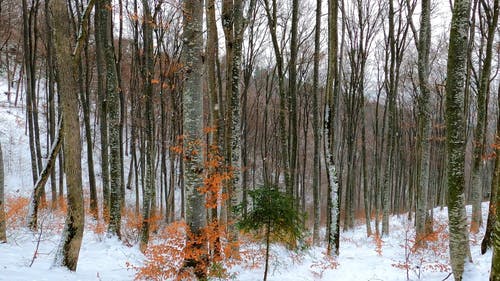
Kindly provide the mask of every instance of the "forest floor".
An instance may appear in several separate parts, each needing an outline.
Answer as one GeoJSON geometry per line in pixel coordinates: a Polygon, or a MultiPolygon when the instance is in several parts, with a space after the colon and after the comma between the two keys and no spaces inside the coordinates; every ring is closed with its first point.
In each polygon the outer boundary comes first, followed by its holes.
{"type": "MultiPolygon", "coordinates": [[[[447,220],[446,210],[435,210],[437,235],[428,242],[429,248],[416,250],[412,248],[413,228],[406,218],[394,216],[391,219],[391,235],[385,238],[366,237],[365,225],[359,225],[353,230],[341,234],[340,256],[335,260],[325,257],[325,247],[311,247],[298,251],[292,251],[276,244],[271,248],[270,273],[268,280],[289,280],[293,281],[306,280],[382,280],[386,281],[413,280],[444,280],[450,273],[446,224],[447,220]]],[[[145,259],[137,244],[133,244],[106,237],[105,230],[100,230],[92,220],[88,219],[76,272],[69,272],[63,268],[51,267],[59,241],[63,223],[63,212],[58,211],[54,214],[45,210],[41,215],[41,226],[35,234],[22,226],[24,219],[9,221],[8,243],[0,245],[0,280],[45,280],[49,281],[66,280],[134,280],[136,271],[133,267],[141,267],[145,259]]],[[[242,261],[230,268],[225,278],[212,280],[262,280],[265,246],[255,242],[242,244],[242,261]]],[[[491,263],[491,251],[482,257],[480,253],[480,244],[483,233],[483,229],[479,234],[470,237],[473,262],[467,266],[464,280],[488,280],[491,263]]],[[[483,210],[487,210],[487,204],[483,203],[483,210]]],[[[19,198],[10,202],[20,202],[19,198]]],[[[9,204],[15,208],[17,204],[9,204]]]]}
{"type": "MultiPolygon", "coordinates": [[[[27,206],[32,187],[32,180],[28,141],[25,131],[25,114],[23,109],[8,102],[5,95],[5,85],[0,79],[0,139],[3,149],[6,179],[5,178],[8,236],[8,242],[0,245],[0,280],[101,280],[112,281],[133,280],[139,268],[143,266],[146,258],[139,250],[137,243],[137,218],[127,211],[124,216],[124,237],[122,241],[107,237],[103,222],[93,220],[88,214],[86,218],[86,228],[76,272],[69,272],[63,268],[51,267],[60,240],[64,219],[64,208],[53,212],[47,208],[40,212],[40,226],[37,232],[31,232],[25,227],[27,206]]],[[[412,220],[408,220],[407,215],[392,216],[390,220],[390,235],[386,237],[366,237],[366,227],[363,221],[359,221],[353,230],[341,233],[340,256],[335,260],[325,257],[325,245],[317,247],[305,246],[299,251],[289,250],[282,246],[275,245],[271,248],[270,273],[268,280],[351,280],[355,281],[374,280],[395,281],[408,280],[451,280],[448,251],[447,209],[435,208],[434,213],[434,224],[435,234],[427,237],[428,245],[425,249],[413,248],[415,234],[412,220]]],[[[226,279],[255,281],[262,280],[265,245],[255,242],[246,242],[241,245],[242,260],[228,269],[226,279]]],[[[480,255],[480,244],[485,231],[483,227],[478,234],[469,236],[473,262],[467,265],[464,280],[488,280],[491,263],[491,250],[484,255],[480,255]]],[[[488,203],[483,203],[482,208],[484,221],[486,222],[488,203]]],[[[466,208],[470,216],[470,205],[466,208]]]]}

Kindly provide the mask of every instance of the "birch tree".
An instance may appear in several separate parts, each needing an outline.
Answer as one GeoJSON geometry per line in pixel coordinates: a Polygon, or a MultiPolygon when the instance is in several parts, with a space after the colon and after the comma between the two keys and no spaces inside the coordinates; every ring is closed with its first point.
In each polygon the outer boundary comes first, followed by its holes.
{"type": "Polygon", "coordinates": [[[468,33],[468,25],[470,13],[470,0],[456,0],[454,4],[450,33],[447,69],[446,94],[446,132],[448,163],[448,208],[450,241],[449,242],[452,271],[456,281],[461,281],[465,263],[470,254],[467,224],[467,219],[465,209],[465,198],[464,191],[465,183],[464,174],[465,152],[465,140],[463,135],[465,123],[463,110],[464,94],[464,87],[466,72],[468,33]]]}
{"type": "Polygon", "coordinates": [[[326,106],[324,122],[324,130],[326,157],[328,183],[327,204],[327,243],[328,241],[327,251],[329,255],[339,255],[340,227],[340,210],[338,185],[334,155],[335,148],[334,143],[334,132],[335,101],[339,91],[338,70],[338,27],[337,23],[338,17],[338,0],[328,0],[328,63],[326,93],[326,106]]]}

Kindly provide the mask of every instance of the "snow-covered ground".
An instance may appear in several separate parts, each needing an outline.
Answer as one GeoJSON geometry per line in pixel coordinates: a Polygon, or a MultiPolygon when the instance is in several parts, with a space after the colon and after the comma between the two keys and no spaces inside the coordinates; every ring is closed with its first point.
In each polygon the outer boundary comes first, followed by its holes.
{"type": "MultiPolygon", "coordinates": [[[[273,246],[271,250],[270,273],[268,280],[289,280],[294,281],[317,280],[376,280],[393,281],[406,280],[407,272],[404,266],[408,265],[408,275],[411,280],[442,280],[448,276],[450,271],[448,264],[447,241],[439,239],[431,243],[436,246],[436,250],[429,250],[422,254],[410,254],[406,263],[405,247],[410,250],[411,242],[405,243],[414,231],[408,229],[407,218],[393,216],[390,221],[392,229],[390,237],[382,238],[381,248],[377,249],[375,238],[366,238],[364,225],[360,225],[352,231],[342,233],[340,253],[339,259],[335,261],[324,258],[325,247],[314,247],[298,252],[291,251],[281,246],[273,246]]],[[[14,231],[9,231],[8,244],[0,244],[0,280],[133,280],[136,272],[126,265],[127,263],[140,267],[144,258],[137,245],[126,246],[123,242],[94,233],[89,227],[86,228],[78,265],[77,272],[70,272],[62,268],[53,268],[52,263],[59,239],[61,221],[45,214],[47,222],[40,237],[39,233],[32,233],[24,228],[19,228],[14,231]],[[40,244],[37,250],[37,244],[40,239],[40,244]],[[36,250],[37,254],[33,262],[36,250]]],[[[242,247],[243,262],[230,269],[230,275],[235,280],[247,281],[262,280],[264,245],[247,244],[242,247]]],[[[491,251],[482,257],[479,247],[483,233],[483,229],[480,234],[471,238],[471,246],[473,261],[466,270],[464,280],[488,280],[491,263],[491,251]]],[[[436,209],[437,227],[443,226],[446,221],[446,211],[436,209]]],[[[483,204],[483,209],[486,210],[488,204],[483,204]]],[[[446,236],[446,228],[441,234],[446,236]]]]}
{"type": "MultiPolygon", "coordinates": [[[[372,237],[367,238],[365,227],[362,222],[353,230],[341,233],[340,257],[334,261],[326,258],[324,254],[325,247],[311,247],[299,252],[290,251],[283,247],[275,245],[271,250],[270,273],[268,280],[376,280],[393,281],[406,280],[408,275],[410,280],[442,280],[449,276],[447,234],[447,218],[446,209],[440,210],[435,210],[435,229],[440,230],[439,235],[431,239],[429,250],[412,252],[413,223],[408,221],[406,215],[394,216],[390,219],[391,235],[378,241],[372,237]]],[[[95,222],[88,218],[78,265],[76,272],[70,272],[62,268],[51,267],[59,241],[63,217],[61,213],[52,214],[46,211],[40,213],[40,221],[44,224],[37,233],[30,232],[23,226],[22,210],[18,210],[16,220],[8,221],[8,243],[0,245],[0,280],[9,280],[134,280],[135,271],[126,264],[141,266],[144,256],[135,244],[125,243],[112,238],[108,238],[96,228],[95,222]]],[[[29,196],[32,186],[28,141],[25,131],[24,111],[8,103],[4,95],[0,95],[0,139],[3,148],[6,173],[6,196],[10,199],[29,196]]],[[[263,245],[253,244],[242,244],[243,261],[230,269],[230,276],[236,280],[262,280],[263,272],[263,245]]],[[[480,253],[480,244],[484,232],[482,228],[479,234],[471,237],[471,249],[473,261],[466,269],[464,280],[488,280],[491,263],[491,251],[482,257],[480,253]]],[[[5,91],[5,84],[0,79],[0,94],[5,91]]],[[[484,222],[488,204],[483,203],[484,222]]]]}
{"type": "MultiPolygon", "coordinates": [[[[391,233],[389,237],[382,239],[381,248],[377,249],[377,244],[373,237],[367,238],[365,225],[361,224],[351,231],[341,233],[340,255],[337,261],[339,265],[334,269],[329,268],[324,256],[325,247],[315,247],[305,251],[299,258],[282,247],[273,247],[273,260],[271,270],[272,275],[268,280],[302,280],[372,280],[395,281],[407,280],[407,271],[404,266],[408,265],[408,274],[409,280],[444,280],[451,271],[448,265],[448,242],[444,239],[447,235],[447,210],[436,208],[435,213],[435,229],[443,229],[434,241],[429,243],[429,250],[416,253],[411,253],[412,241],[414,234],[413,223],[408,221],[406,216],[393,216],[390,220],[391,233]],[[409,254],[405,253],[405,247],[409,254]]],[[[464,275],[464,280],[488,280],[491,264],[491,251],[487,252],[483,257],[480,253],[480,245],[484,232],[482,228],[480,233],[471,237],[471,248],[473,263],[468,266],[464,275]]],[[[261,280],[263,275],[263,269],[256,270],[242,270],[238,275],[237,280],[261,280]]],[[[483,211],[487,210],[488,204],[484,202],[483,211]]],[[[470,205],[467,209],[470,216],[470,205]]],[[[447,280],[453,280],[452,276],[447,280]]]]}
{"type": "Polygon", "coordinates": [[[59,235],[55,234],[49,237],[43,236],[40,246],[38,250],[38,254],[31,267],[30,266],[35,252],[38,236],[27,231],[24,233],[17,233],[15,238],[10,237],[9,243],[0,245],[0,280],[17,280],[21,281],[34,280],[47,280],[47,281],[58,280],[133,280],[134,272],[127,269],[126,265],[126,261],[132,261],[139,260],[142,255],[136,246],[131,248],[125,246],[119,241],[115,239],[96,239],[96,235],[87,231],[84,236],[78,264],[78,268],[76,272],[71,272],[62,267],[54,268],[52,266],[55,251],[59,242],[59,235]]]}

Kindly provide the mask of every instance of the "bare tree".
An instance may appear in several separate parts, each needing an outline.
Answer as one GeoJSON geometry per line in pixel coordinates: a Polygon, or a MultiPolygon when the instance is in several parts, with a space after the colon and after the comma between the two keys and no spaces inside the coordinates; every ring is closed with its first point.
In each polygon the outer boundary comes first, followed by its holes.
{"type": "Polygon", "coordinates": [[[278,21],[278,5],[276,0],[268,1],[270,0],[263,0],[270,34],[276,61],[276,67],[278,83],[279,99],[279,139],[281,151],[280,153],[281,161],[281,172],[283,172],[286,188],[289,192],[292,186],[291,179],[289,161],[288,127],[286,123],[286,114],[288,110],[287,105],[287,98],[285,84],[285,69],[283,52],[280,45],[277,31],[278,21]]]}
{"type": "Polygon", "coordinates": [[[313,201],[313,244],[319,244],[320,219],[321,214],[320,201],[320,145],[321,131],[319,123],[319,101],[320,97],[319,80],[320,47],[321,33],[321,9],[322,1],[318,0],[316,2],[316,13],[315,38],[314,53],[313,88],[312,106],[313,122],[314,151],[313,154],[313,177],[312,181],[313,201]]]}
{"type": "MultiPolygon", "coordinates": [[[[481,244],[481,253],[485,254],[486,250],[491,247],[491,241],[493,229],[496,221],[496,210],[494,202],[497,195],[498,179],[498,175],[495,170],[498,165],[498,158],[499,153],[496,151],[497,156],[495,162],[495,167],[494,167],[492,180],[490,188],[490,202],[489,206],[487,222],[485,234],[483,240],[481,244]]],[[[499,1],[495,0],[493,8],[493,18],[489,18],[492,20],[489,27],[487,32],[491,32],[492,26],[497,26],[500,7],[499,1]]],[[[497,122],[497,129],[495,142],[498,143],[498,138],[500,131],[498,128],[498,120],[497,122]]],[[[483,76],[481,81],[484,80],[483,76]]],[[[500,94],[500,88],[499,91],[500,94]]]]}
{"type": "MultiPolygon", "coordinates": [[[[58,250],[55,257],[54,264],[65,266],[72,271],[76,270],[81,245],[83,236],[84,224],[84,213],[82,183],[81,152],[81,146],[78,103],[78,95],[74,94],[78,92],[77,78],[78,74],[77,61],[73,58],[74,54],[79,54],[80,39],[74,52],[72,49],[73,41],[71,37],[71,27],[68,23],[70,19],[66,1],[62,0],[54,0],[51,4],[55,32],[54,36],[56,53],[60,78],[59,87],[62,103],[64,142],[64,146],[65,164],[64,168],[66,176],[68,209],[65,225],[58,250]]],[[[93,1],[92,1],[85,13],[88,20],[93,1]]],[[[85,18],[82,23],[86,22],[85,18]]]]}
{"type": "Polygon", "coordinates": [[[155,168],[154,161],[154,141],[153,106],[153,94],[152,81],[154,72],[153,57],[153,33],[152,29],[153,21],[150,8],[147,0],[142,0],[144,15],[143,31],[144,49],[144,54],[142,70],[144,87],[144,91],[146,99],[145,108],[146,137],[145,142],[146,172],[146,177],[143,194],[143,221],[141,235],[141,249],[145,252],[149,237],[150,218],[154,211],[153,206],[154,206],[153,201],[155,200],[154,193],[155,168]]]}
{"type": "Polygon", "coordinates": [[[498,25],[499,9],[499,1],[495,0],[492,8],[488,1],[481,0],[480,4],[484,11],[488,27],[486,42],[486,47],[485,54],[479,79],[479,88],[477,94],[477,119],[476,126],[474,131],[473,148],[472,177],[471,186],[472,215],[471,222],[471,233],[477,233],[482,223],[482,219],[481,204],[483,196],[482,172],[483,164],[482,158],[485,153],[487,120],[487,103],[490,87],[490,77],[492,65],[493,49],[493,44],[495,40],[495,30],[498,25]]]}
{"type": "MultiPolygon", "coordinates": [[[[109,8],[111,5],[111,0],[104,0],[101,9],[106,10],[101,13],[103,17],[101,24],[103,24],[101,31],[105,34],[100,38],[104,38],[104,53],[106,68],[106,96],[108,104],[107,111],[108,114],[109,142],[110,194],[110,213],[109,211],[110,218],[108,232],[119,237],[121,236],[120,232],[121,226],[121,178],[120,129],[121,131],[119,92],[118,76],[115,59],[115,53],[113,43],[112,13],[109,8]]],[[[106,166],[106,163],[101,164],[106,166]]]]}
{"type": "Polygon", "coordinates": [[[94,26],[96,50],[97,90],[99,109],[100,148],[101,156],[101,172],[103,196],[103,215],[105,218],[109,217],[110,203],[110,195],[109,184],[110,180],[109,167],[108,125],[107,100],[106,93],[106,66],[105,55],[106,29],[107,23],[105,22],[106,16],[106,7],[103,6],[105,2],[98,0],[95,5],[95,13],[94,26]]]}
{"type": "MultiPolygon", "coordinates": [[[[419,160],[416,162],[420,165],[418,174],[417,193],[416,226],[417,236],[421,237],[425,236],[426,232],[425,224],[426,220],[428,207],[427,204],[428,200],[429,178],[430,152],[430,144],[429,140],[431,136],[430,101],[429,68],[429,56],[431,44],[431,26],[430,19],[431,5],[430,0],[422,0],[421,5],[420,28],[417,45],[418,57],[418,73],[420,94],[418,100],[419,113],[417,143],[419,160]]],[[[419,244],[423,239],[417,238],[419,244]]]]}
{"type": "Polygon", "coordinates": [[[334,152],[335,150],[335,138],[334,121],[336,105],[335,102],[337,99],[340,87],[338,63],[338,12],[339,4],[338,0],[328,0],[328,65],[326,91],[326,107],[324,121],[324,131],[326,158],[327,175],[328,179],[327,206],[327,240],[328,244],[327,251],[329,255],[339,255],[340,230],[340,209],[339,190],[334,152]]]}

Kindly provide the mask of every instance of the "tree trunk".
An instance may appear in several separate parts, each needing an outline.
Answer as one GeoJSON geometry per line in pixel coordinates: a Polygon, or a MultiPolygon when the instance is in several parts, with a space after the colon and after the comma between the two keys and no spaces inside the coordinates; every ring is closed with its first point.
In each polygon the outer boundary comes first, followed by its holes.
{"type": "MultiPolygon", "coordinates": [[[[47,37],[47,80],[48,88],[47,86],[48,96],[48,120],[49,138],[51,144],[55,139],[56,130],[56,126],[55,97],[55,86],[54,53],[53,38],[52,21],[50,15],[50,5],[49,1],[45,1],[45,13],[47,33],[46,35],[47,37]]],[[[50,176],[51,184],[51,204],[54,210],[57,206],[58,199],[57,192],[57,183],[55,173],[55,169],[53,169],[50,176]]]]}
{"type": "Polygon", "coordinates": [[[292,0],[292,8],[290,50],[290,58],[288,66],[289,70],[289,94],[288,98],[289,106],[288,104],[289,112],[288,110],[289,120],[289,139],[288,141],[290,178],[290,182],[287,186],[287,191],[288,195],[295,199],[295,208],[298,203],[299,194],[294,194],[296,190],[296,176],[298,175],[297,162],[298,139],[297,118],[298,114],[297,109],[297,66],[298,44],[298,38],[299,4],[299,0],[292,0]]]}
{"type": "Polygon", "coordinates": [[[155,157],[154,148],[153,99],[153,94],[152,81],[154,72],[153,59],[153,36],[152,25],[153,21],[148,1],[142,0],[145,21],[143,24],[144,58],[144,62],[142,71],[144,88],[144,94],[146,99],[145,110],[145,118],[146,126],[145,137],[146,177],[145,185],[143,189],[143,220],[141,234],[141,250],[145,252],[149,237],[150,219],[155,211],[153,207],[155,182],[155,172],[154,161],[155,157]]]}
{"type": "Polygon", "coordinates": [[[106,91],[108,120],[109,138],[109,163],[102,163],[102,166],[109,166],[109,192],[109,219],[108,233],[115,235],[120,239],[121,217],[121,161],[120,148],[121,144],[120,139],[120,105],[118,93],[118,81],[113,42],[112,27],[112,14],[109,8],[111,5],[111,0],[102,0],[100,4],[101,24],[100,29],[102,42],[104,49],[104,59],[106,67],[106,91]]]}
{"type": "Polygon", "coordinates": [[[386,135],[387,149],[385,160],[386,164],[383,178],[382,207],[382,235],[385,236],[389,235],[389,219],[391,203],[391,196],[393,184],[392,178],[394,165],[395,151],[396,142],[395,138],[396,128],[396,100],[395,81],[396,47],[395,22],[394,17],[395,13],[394,6],[394,0],[389,0],[389,13],[388,11],[389,28],[387,41],[387,48],[389,48],[387,54],[389,60],[385,62],[390,66],[385,68],[386,74],[386,89],[387,97],[386,104],[388,115],[388,127],[386,135]]]}
{"type": "Polygon", "coordinates": [[[286,189],[290,191],[291,179],[289,163],[289,155],[288,132],[286,122],[286,115],[288,112],[287,103],[286,98],[287,100],[284,78],[285,80],[285,75],[283,57],[278,39],[277,30],[277,24],[278,20],[277,11],[277,0],[272,0],[272,8],[270,5],[269,0],[264,0],[265,11],[268,22],[273,48],[275,54],[278,79],[279,98],[279,137],[281,165],[280,169],[283,173],[285,182],[286,189]]]}
{"type": "Polygon", "coordinates": [[[486,4],[486,1],[480,1],[485,11],[488,25],[488,29],[485,56],[481,72],[479,89],[477,93],[477,121],[474,133],[473,148],[472,178],[471,187],[472,189],[471,198],[472,203],[471,232],[476,234],[482,224],[482,219],[481,204],[483,196],[482,180],[483,156],[485,152],[484,139],[486,134],[487,122],[486,111],[487,113],[487,100],[490,88],[490,78],[493,50],[493,44],[495,40],[495,31],[498,26],[499,8],[499,1],[495,0],[493,6],[492,12],[490,4],[486,4]]]}
{"type": "Polygon", "coordinates": [[[0,142],[0,243],[5,243],[7,242],[6,231],[6,224],[5,207],[4,182],[4,171],[3,154],[1,144],[0,142]]]}
{"type": "Polygon", "coordinates": [[[270,243],[270,239],[271,227],[272,222],[270,221],[267,222],[266,231],[266,245],[265,260],[265,264],[264,275],[263,280],[266,281],[267,279],[269,264],[270,243]]]}
{"type": "MultiPolygon", "coordinates": [[[[206,225],[205,196],[199,191],[199,187],[203,186],[203,181],[204,169],[202,148],[203,138],[203,90],[202,86],[203,66],[202,58],[203,46],[203,0],[187,0],[183,2],[183,39],[184,43],[183,54],[184,76],[183,103],[183,126],[184,182],[186,193],[186,221],[192,234],[191,238],[200,239],[202,228],[206,225]]],[[[198,279],[206,279],[206,270],[199,259],[187,259],[185,262],[185,267],[190,267],[194,269],[195,274],[198,279]]],[[[191,241],[193,248],[206,250],[203,242],[197,241],[191,241]]]]}
{"type": "Polygon", "coordinates": [[[363,195],[364,201],[365,217],[365,221],[367,233],[367,237],[370,237],[372,235],[371,220],[370,216],[371,212],[370,205],[370,193],[368,189],[368,177],[367,164],[366,155],[367,157],[366,148],[366,123],[365,114],[366,106],[364,103],[364,97],[363,102],[361,115],[362,129],[361,135],[362,141],[362,162],[363,184],[363,195]]]}
{"type": "Polygon", "coordinates": [[[328,21],[328,67],[326,91],[327,98],[326,111],[324,121],[324,130],[325,142],[327,175],[328,179],[327,208],[327,239],[328,243],[327,252],[330,255],[339,255],[340,227],[339,225],[340,219],[339,188],[337,178],[335,159],[334,133],[335,101],[339,91],[338,68],[338,36],[337,32],[338,8],[338,0],[328,0],[328,10],[329,14],[328,21]]]}
{"type": "MultiPolygon", "coordinates": [[[[499,207],[498,195],[500,183],[500,113],[497,116],[497,124],[495,140],[495,155],[496,155],[494,164],[493,173],[490,191],[490,199],[487,223],[486,230],[483,240],[481,244],[481,253],[484,255],[489,248],[493,245],[498,247],[500,238],[500,232],[496,232],[496,244],[494,237],[495,226],[500,224],[499,218],[497,214],[499,207]]],[[[500,106],[500,86],[499,84],[497,96],[497,102],[500,106]]],[[[500,265],[496,271],[496,275],[500,275],[500,265]]],[[[499,249],[497,247],[497,254],[499,249]]]]}
{"type": "Polygon", "coordinates": [[[109,184],[110,178],[109,169],[108,124],[107,110],[106,71],[105,51],[106,33],[106,24],[105,20],[106,16],[106,8],[101,0],[98,0],[95,5],[95,30],[96,52],[97,85],[97,91],[99,107],[100,142],[101,144],[101,172],[103,196],[103,217],[107,220],[109,219],[110,201],[110,195],[109,184]]]}
{"type": "Polygon", "coordinates": [[[31,163],[32,173],[33,179],[33,183],[35,183],[38,175],[38,169],[36,159],[36,152],[34,146],[33,129],[32,118],[32,114],[31,91],[34,91],[34,81],[32,84],[32,79],[34,79],[34,72],[31,70],[32,66],[32,48],[30,44],[32,36],[31,31],[30,14],[31,14],[28,10],[27,0],[22,0],[23,22],[23,43],[24,63],[26,87],[26,107],[27,109],[26,122],[28,122],[28,128],[30,149],[31,163]]]}
{"type": "MultiPolygon", "coordinates": [[[[36,139],[34,125],[34,114],[36,103],[33,99],[36,95],[35,93],[36,87],[36,74],[35,65],[36,49],[34,49],[34,37],[36,37],[33,33],[33,26],[35,19],[32,17],[36,17],[36,7],[31,6],[28,10],[28,5],[26,0],[22,0],[23,29],[23,42],[24,62],[24,66],[26,77],[26,110],[27,108],[26,117],[26,121],[28,125],[29,144],[30,150],[33,184],[35,184],[38,178],[39,172],[38,150],[36,143],[40,141],[36,139]]],[[[44,189],[39,193],[40,197],[34,199],[41,200],[41,197],[44,193],[44,189]]]]}
{"type": "Polygon", "coordinates": [[[465,142],[463,134],[465,123],[463,109],[464,87],[466,72],[468,33],[468,26],[470,10],[470,0],[456,0],[454,4],[449,43],[447,70],[446,97],[446,135],[448,155],[448,207],[450,242],[450,255],[452,270],[456,281],[461,281],[465,263],[468,258],[470,259],[470,252],[467,225],[467,219],[465,209],[465,197],[464,190],[465,184],[464,173],[465,151],[465,142]]]}
{"type": "MultiPolygon", "coordinates": [[[[220,145],[223,127],[220,108],[221,102],[218,98],[216,74],[216,60],[218,60],[218,38],[216,22],[215,4],[215,0],[208,0],[206,4],[207,46],[206,45],[207,71],[208,81],[207,93],[210,98],[210,126],[213,130],[210,142],[210,147],[217,147],[213,153],[222,153],[220,145]]],[[[219,258],[221,253],[219,233],[219,221],[217,207],[211,209],[211,222],[215,229],[217,237],[215,243],[213,246],[213,253],[214,257],[219,258]]],[[[218,198],[219,195],[214,193],[210,195],[213,198],[218,198]]],[[[213,172],[217,172],[217,168],[213,168],[213,172]]]]}
{"type": "Polygon", "coordinates": [[[227,206],[228,212],[228,229],[229,239],[231,243],[231,255],[235,257],[239,257],[238,236],[238,231],[235,224],[238,217],[233,207],[240,203],[242,196],[241,180],[242,175],[241,154],[242,149],[241,144],[242,133],[240,95],[240,80],[242,49],[244,26],[243,12],[244,4],[243,0],[227,0],[223,2],[223,12],[222,10],[224,32],[226,39],[226,74],[226,101],[230,104],[225,113],[227,117],[226,136],[226,146],[225,151],[228,164],[231,168],[233,173],[231,181],[228,185],[228,190],[229,198],[227,206]]]}
{"type": "Polygon", "coordinates": [[[80,75],[85,77],[85,85],[81,85],[83,79],[79,79],[80,85],[80,102],[83,114],[83,120],[85,131],[85,138],[87,154],[87,162],[89,181],[89,191],[90,195],[89,210],[94,219],[98,219],[99,215],[96,182],[95,178],[93,149],[92,130],[90,122],[91,115],[90,108],[90,88],[91,78],[89,60],[89,53],[88,42],[86,40],[84,50],[86,61],[85,59],[86,66],[81,61],[79,64],[79,69],[80,75]],[[85,73],[82,71],[85,66],[85,73]]]}
{"type": "Polygon", "coordinates": [[[52,145],[50,153],[49,158],[39,178],[35,184],[28,211],[28,220],[29,218],[28,227],[34,232],[37,228],[38,210],[40,201],[36,198],[40,198],[42,190],[44,189],[45,185],[48,180],[54,169],[57,156],[61,148],[63,143],[62,136],[63,135],[62,128],[62,120],[60,120],[57,134],[52,145]]]}
{"type": "Polygon", "coordinates": [[[320,187],[319,183],[320,179],[319,175],[320,173],[320,151],[319,149],[320,145],[321,131],[319,123],[319,101],[320,97],[319,82],[320,43],[321,41],[321,10],[322,0],[316,0],[316,15],[315,38],[313,81],[312,113],[313,115],[313,135],[314,139],[313,166],[312,184],[313,198],[313,244],[317,245],[319,243],[320,221],[321,216],[320,199],[320,187]]]}
{"type": "Polygon", "coordinates": [[[71,32],[70,26],[68,24],[70,19],[65,0],[54,0],[51,4],[55,32],[54,36],[60,80],[59,88],[61,95],[63,120],[64,148],[65,161],[64,162],[64,168],[66,176],[68,209],[65,225],[58,250],[56,254],[54,264],[65,266],[72,271],[76,270],[81,245],[83,236],[84,224],[84,213],[82,183],[80,130],[78,112],[78,95],[74,94],[78,92],[77,79],[77,63],[73,58],[71,32]]]}
{"type": "Polygon", "coordinates": [[[419,169],[417,186],[418,192],[417,198],[416,221],[417,244],[422,244],[422,239],[426,234],[425,227],[425,223],[427,215],[428,205],[429,174],[430,156],[430,144],[429,140],[431,136],[430,95],[430,90],[428,81],[429,75],[429,56],[431,44],[431,28],[430,17],[431,7],[430,0],[422,0],[420,23],[420,28],[418,46],[418,70],[419,84],[420,88],[418,121],[419,127],[417,145],[419,149],[418,154],[419,159],[417,161],[420,165],[419,169]]]}
{"type": "MultiPolygon", "coordinates": [[[[496,210],[496,219],[493,226],[492,235],[492,243],[493,249],[492,264],[490,276],[490,281],[500,281],[500,214],[500,134],[500,113],[497,117],[496,149],[496,156],[493,179],[492,184],[492,189],[496,189],[496,197],[493,197],[493,191],[490,203],[490,210],[496,210]],[[491,207],[492,204],[495,207],[491,207]]],[[[500,87],[499,85],[497,100],[498,108],[500,108],[500,87]]],[[[490,221],[491,212],[487,220],[490,221]]]]}

